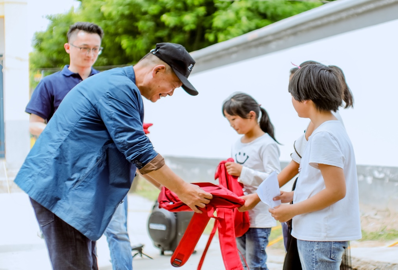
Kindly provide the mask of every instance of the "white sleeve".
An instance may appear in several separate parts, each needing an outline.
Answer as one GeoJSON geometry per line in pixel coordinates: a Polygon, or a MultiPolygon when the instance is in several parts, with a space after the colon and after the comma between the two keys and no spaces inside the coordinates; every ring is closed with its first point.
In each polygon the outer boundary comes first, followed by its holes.
{"type": "Polygon", "coordinates": [[[322,164],[334,166],[341,168],[344,168],[344,162],[345,158],[340,146],[335,138],[330,133],[326,132],[319,132],[312,136],[311,141],[311,149],[309,155],[309,164],[315,168],[319,169],[318,164],[322,164]]]}
{"type": "Polygon", "coordinates": [[[247,167],[243,166],[241,174],[238,181],[246,185],[257,187],[274,171],[280,172],[280,163],[279,158],[280,154],[279,149],[276,143],[274,144],[270,144],[263,149],[261,153],[261,157],[263,165],[265,171],[263,172],[251,169],[247,167]]]}
{"type": "Polygon", "coordinates": [[[294,143],[293,145],[294,149],[291,155],[292,160],[299,164],[301,163],[301,159],[308,141],[306,140],[305,133],[303,133],[294,143]]]}

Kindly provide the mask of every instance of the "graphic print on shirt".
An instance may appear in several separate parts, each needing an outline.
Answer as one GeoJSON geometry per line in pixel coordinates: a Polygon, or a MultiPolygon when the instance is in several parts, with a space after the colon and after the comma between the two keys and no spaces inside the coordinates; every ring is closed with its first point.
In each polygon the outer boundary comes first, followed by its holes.
{"type": "Polygon", "coordinates": [[[244,153],[243,154],[240,152],[235,154],[235,159],[236,163],[243,165],[248,159],[250,157],[244,153]]]}

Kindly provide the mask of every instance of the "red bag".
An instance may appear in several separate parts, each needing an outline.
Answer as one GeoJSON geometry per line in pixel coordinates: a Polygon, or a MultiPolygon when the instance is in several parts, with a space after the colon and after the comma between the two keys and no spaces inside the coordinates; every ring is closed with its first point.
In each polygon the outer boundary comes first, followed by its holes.
{"type": "MultiPolygon", "coordinates": [[[[219,179],[219,184],[225,187],[229,190],[235,193],[239,197],[244,195],[243,190],[243,184],[238,182],[238,177],[229,175],[226,169],[225,163],[230,162],[235,162],[231,157],[225,161],[220,162],[218,166],[217,170],[215,174],[215,179],[219,179]]],[[[250,220],[248,212],[240,212],[236,209],[234,209],[235,231],[235,236],[240,237],[244,235],[250,227],[250,220]]]]}
{"type": "MultiPolygon", "coordinates": [[[[210,183],[195,183],[207,192],[211,193],[213,197],[209,204],[202,210],[202,214],[194,214],[188,226],[184,235],[172,256],[171,263],[174,267],[179,267],[184,265],[191,255],[210,218],[215,218],[216,221],[198,266],[199,271],[201,268],[207,251],[217,229],[219,230],[220,245],[224,264],[227,270],[241,270],[243,269],[238,252],[236,241],[237,234],[243,235],[250,227],[249,217],[247,212],[241,213],[236,209],[244,204],[244,200],[240,198],[237,194],[231,191],[232,189],[243,196],[242,186],[237,182],[237,178],[231,176],[226,172],[225,163],[230,160],[220,162],[215,177],[219,179],[220,183],[218,186],[210,183]],[[214,217],[214,211],[217,211],[217,217],[214,217]]],[[[163,187],[158,199],[160,207],[172,212],[185,211],[192,211],[189,207],[179,200],[176,194],[163,187]]]]}

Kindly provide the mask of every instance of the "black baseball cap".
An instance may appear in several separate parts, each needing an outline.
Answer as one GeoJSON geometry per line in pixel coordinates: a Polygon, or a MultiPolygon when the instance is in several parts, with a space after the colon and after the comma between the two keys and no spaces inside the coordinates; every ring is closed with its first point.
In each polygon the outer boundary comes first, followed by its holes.
{"type": "Polygon", "coordinates": [[[169,65],[177,76],[182,82],[182,88],[189,94],[194,96],[198,95],[198,92],[192,84],[187,80],[195,64],[194,60],[183,46],[179,44],[171,43],[157,43],[156,48],[151,50],[150,52],[169,65]]]}

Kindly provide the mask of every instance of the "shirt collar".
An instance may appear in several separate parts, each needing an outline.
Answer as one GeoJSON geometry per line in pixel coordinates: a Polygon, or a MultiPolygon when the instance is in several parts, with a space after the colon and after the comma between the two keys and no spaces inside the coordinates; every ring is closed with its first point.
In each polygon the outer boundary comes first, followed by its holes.
{"type": "MultiPolygon", "coordinates": [[[[65,65],[62,71],[61,72],[63,75],[69,77],[73,75],[78,75],[79,77],[81,76],[77,73],[75,73],[70,70],[69,69],[69,65],[65,65]]],[[[96,74],[100,72],[92,68],[89,76],[95,75],[96,74]]]]}
{"type": "Polygon", "coordinates": [[[136,83],[135,72],[133,66],[128,66],[123,68],[128,78],[129,76],[130,80],[132,80],[135,85],[136,83]]]}

